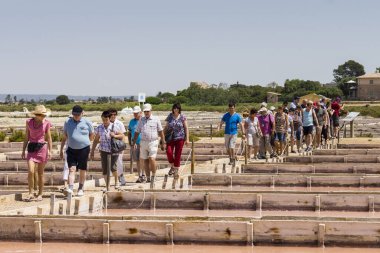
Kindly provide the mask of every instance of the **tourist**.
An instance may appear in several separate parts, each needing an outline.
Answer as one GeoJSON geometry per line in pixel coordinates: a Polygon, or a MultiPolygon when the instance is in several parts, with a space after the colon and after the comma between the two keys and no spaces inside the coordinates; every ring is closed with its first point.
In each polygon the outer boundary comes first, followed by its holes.
{"type": "Polygon", "coordinates": [[[263,107],[257,112],[261,115],[258,116],[258,120],[262,134],[262,136],[259,143],[260,145],[260,157],[258,158],[265,159],[268,151],[268,154],[269,152],[271,158],[276,156],[273,151],[271,144],[271,140],[274,135],[274,118],[272,114],[269,114],[267,108],[263,107]]]}
{"type": "Polygon", "coordinates": [[[319,128],[319,125],[316,118],[315,112],[313,109],[313,102],[311,101],[307,101],[307,106],[303,111],[302,117],[303,121],[303,132],[305,139],[306,144],[306,148],[305,151],[311,151],[312,149],[311,142],[312,144],[312,136],[314,127],[314,122],[316,122],[315,126],[319,128]]]}
{"type": "Polygon", "coordinates": [[[112,123],[111,120],[112,114],[110,110],[103,112],[101,116],[102,122],[95,130],[95,137],[93,142],[90,156],[92,161],[94,158],[94,152],[96,148],[97,144],[99,144],[99,148],[100,154],[101,159],[102,173],[107,183],[107,187],[109,184],[109,176],[111,172],[114,177],[115,182],[114,189],[120,189],[119,184],[117,166],[117,162],[119,158],[121,152],[119,153],[113,153],[111,149],[111,139],[113,138],[122,140],[124,138],[124,134],[122,132],[118,132],[115,127],[115,123],[112,123]],[[109,155],[111,160],[110,169],[108,162],[108,157],[109,155]]]}
{"type": "Polygon", "coordinates": [[[244,127],[246,131],[246,136],[247,140],[248,150],[247,150],[249,158],[252,159],[251,154],[252,148],[253,150],[253,159],[258,161],[259,142],[262,135],[260,127],[258,125],[257,110],[255,109],[251,109],[249,116],[245,120],[245,125],[244,127]]]}
{"type": "Polygon", "coordinates": [[[275,150],[277,151],[277,155],[282,155],[286,147],[287,133],[289,126],[289,121],[288,116],[285,112],[284,114],[283,108],[282,106],[278,106],[277,112],[275,113],[274,118],[275,139],[275,150]]]}
{"type": "Polygon", "coordinates": [[[322,142],[322,137],[325,141],[325,145],[327,141],[327,127],[328,117],[327,112],[326,110],[322,108],[322,106],[320,102],[317,102],[316,105],[315,111],[318,124],[318,125],[316,128],[316,133],[315,144],[314,146],[319,149],[322,142]]]}
{"type": "Polygon", "coordinates": [[[307,105],[308,100],[307,99],[303,99],[302,101],[301,108],[304,109],[308,106],[307,105]]]}
{"type": "Polygon", "coordinates": [[[143,161],[145,171],[147,178],[147,182],[154,182],[155,178],[156,170],[156,158],[158,150],[159,138],[158,133],[160,136],[162,141],[162,145],[165,146],[166,144],[165,140],[162,126],[159,118],[152,115],[152,106],[148,103],[143,105],[143,109],[144,115],[139,122],[132,141],[132,145],[136,151],[137,147],[136,141],[141,134],[140,151],[140,157],[143,161]]]}
{"type": "Polygon", "coordinates": [[[82,197],[84,193],[84,185],[86,178],[87,164],[90,151],[90,144],[93,139],[94,135],[94,130],[91,122],[83,117],[83,109],[80,105],[75,105],[72,109],[72,117],[67,120],[64,124],[63,133],[63,138],[61,142],[60,155],[61,159],[63,159],[63,148],[67,140],[67,151],[66,149],[68,168],[69,166],[69,186],[66,190],[68,194],[73,194],[73,190],[75,178],[76,171],[80,170],[79,181],[79,185],[77,195],[82,197]]]}
{"type": "Polygon", "coordinates": [[[220,130],[224,123],[225,123],[225,135],[224,133],[225,141],[225,145],[227,152],[229,156],[229,165],[230,165],[234,164],[235,160],[235,147],[237,138],[238,130],[238,125],[240,125],[242,132],[242,137],[244,140],[245,136],[244,126],[242,123],[242,118],[235,110],[235,103],[229,103],[228,108],[229,112],[225,113],[222,118],[219,125],[218,126],[218,131],[220,130]]]}
{"type": "MultiPolygon", "coordinates": [[[[126,130],[124,125],[121,121],[117,119],[117,110],[113,108],[111,108],[110,110],[109,108],[110,116],[110,120],[113,125],[114,129],[114,132],[122,133],[123,135],[126,134],[126,130]]],[[[123,153],[125,152],[120,152],[117,161],[117,168],[118,178],[121,186],[125,186],[126,182],[124,175],[123,158],[123,153]]],[[[124,138],[121,139],[124,140],[124,138]]]]}
{"type": "Polygon", "coordinates": [[[33,200],[42,201],[43,190],[44,184],[44,170],[47,160],[51,158],[52,142],[51,131],[50,133],[51,124],[46,118],[48,112],[44,105],[37,105],[32,113],[34,114],[34,117],[26,121],[26,132],[21,155],[22,159],[26,158],[28,166],[28,183],[29,193],[25,200],[26,201],[31,201],[33,200]],[[38,192],[36,200],[33,193],[35,182],[35,172],[38,171],[38,192]],[[28,152],[26,157],[25,154],[26,148],[28,152]]]}
{"type": "Polygon", "coordinates": [[[292,108],[291,107],[290,112],[289,114],[291,115],[293,123],[293,135],[296,142],[297,152],[299,153],[301,152],[302,142],[301,144],[302,136],[302,129],[303,131],[302,124],[302,113],[301,111],[302,109],[300,105],[297,105],[296,110],[292,108]]]}
{"type": "Polygon", "coordinates": [[[169,176],[174,175],[174,179],[178,179],[179,175],[178,174],[178,170],[180,166],[183,144],[187,145],[189,142],[189,134],[187,122],[186,118],[181,112],[181,106],[179,103],[175,103],[172,107],[172,111],[165,120],[166,124],[164,132],[165,132],[165,140],[167,144],[166,154],[167,154],[168,161],[170,164],[169,176]]]}
{"type": "Polygon", "coordinates": [[[333,102],[331,105],[331,109],[334,110],[332,115],[333,137],[333,138],[337,138],[338,137],[339,129],[339,125],[340,113],[343,108],[344,108],[344,104],[340,104],[341,102],[341,100],[338,96],[333,102]]]}
{"type": "Polygon", "coordinates": [[[135,146],[136,144],[136,150],[132,142],[132,138],[134,135],[139,121],[141,117],[141,110],[140,106],[134,106],[133,109],[133,114],[134,118],[130,120],[128,127],[128,141],[130,145],[130,150],[131,168],[131,172],[133,168],[133,162],[136,162],[138,178],[136,182],[137,183],[142,183],[146,182],[146,178],[144,170],[141,169],[140,156],[140,147],[141,135],[139,135],[136,141],[135,146]]]}
{"type": "Polygon", "coordinates": [[[297,109],[296,108],[299,103],[300,97],[297,96],[293,98],[295,99],[291,102],[290,107],[291,108],[297,109]]]}
{"type": "Polygon", "coordinates": [[[327,108],[326,102],[326,98],[324,97],[322,97],[319,102],[320,102],[321,108],[326,110],[327,108]]]}

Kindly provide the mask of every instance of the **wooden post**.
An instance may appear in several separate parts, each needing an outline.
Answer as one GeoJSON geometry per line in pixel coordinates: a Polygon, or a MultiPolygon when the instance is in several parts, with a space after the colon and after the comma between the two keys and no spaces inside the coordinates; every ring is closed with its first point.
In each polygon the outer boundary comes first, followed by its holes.
{"type": "Polygon", "coordinates": [[[222,173],[226,173],[226,164],[224,162],[223,165],[222,173]]]}
{"type": "Polygon", "coordinates": [[[68,193],[67,198],[66,213],[66,215],[70,215],[71,211],[71,205],[72,197],[72,193],[68,193]]]}
{"type": "Polygon", "coordinates": [[[218,171],[218,166],[219,165],[215,164],[214,173],[216,173],[217,175],[218,171]]]}
{"type": "Polygon", "coordinates": [[[207,192],[204,196],[204,210],[207,210],[208,212],[209,208],[209,202],[210,198],[209,200],[209,195],[207,192]]]}
{"type": "Polygon", "coordinates": [[[53,192],[50,196],[50,215],[54,215],[55,201],[55,195],[53,192]]]}
{"type": "Polygon", "coordinates": [[[318,227],[318,247],[324,247],[325,234],[326,228],[325,229],[325,224],[319,224],[318,227]]]}
{"type": "Polygon", "coordinates": [[[165,238],[166,236],[166,241],[167,245],[172,245],[174,244],[173,239],[173,224],[166,224],[166,234],[165,238]]]}
{"type": "Polygon", "coordinates": [[[89,199],[89,213],[93,213],[94,205],[95,197],[94,196],[90,196],[89,199]]]}
{"type": "Polygon", "coordinates": [[[168,178],[168,174],[165,174],[163,183],[162,184],[162,189],[165,189],[166,187],[167,182],[168,178]]]}
{"type": "Polygon", "coordinates": [[[212,124],[210,124],[210,137],[212,141],[213,135],[213,131],[212,124]]]}
{"type": "Polygon", "coordinates": [[[151,210],[155,210],[156,209],[155,205],[156,207],[156,195],[153,193],[152,192],[151,199],[150,208],[151,210]]]}
{"type": "Polygon", "coordinates": [[[245,163],[243,164],[247,165],[248,163],[248,155],[251,155],[249,154],[248,154],[247,141],[244,141],[245,149],[245,163]]]}
{"type": "Polygon", "coordinates": [[[106,209],[107,211],[108,207],[108,198],[107,194],[104,194],[103,197],[103,205],[104,209],[106,209]]]}
{"type": "Polygon", "coordinates": [[[109,229],[109,223],[103,223],[103,244],[109,244],[110,241],[109,240],[110,237],[109,232],[110,232],[109,229]]]}
{"type": "Polygon", "coordinates": [[[320,195],[316,195],[318,196],[315,196],[315,210],[316,212],[320,212],[321,208],[321,206],[320,195]]]}
{"type": "Polygon", "coordinates": [[[184,178],[181,177],[180,180],[180,189],[183,189],[184,182],[184,178]]]}
{"type": "Polygon", "coordinates": [[[35,237],[35,242],[38,243],[42,243],[42,230],[41,221],[34,221],[35,237]]]}
{"type": "Polygon", "coordinates": [[[368,197],[369,201],[369,212],[375,212],[375,207],[374,196],[370,196],[368,197]]]}
{"type": "Polygon", "coordinates": [[[59,207],[58,212],[59,215],[63,215],[63,211],[64,207],[63,208],[63,203],[59,203],[59,207]]]}
{"type": "Polygon", "coordinates": [[[354,138],[354,121],[352,121],[354,120],[350,121],[350,138],[354,138]]]}
{"type": "Polygon", "coordinates": [[[174,174],[173,180],[172,183],[172,189],[175,189],[178,181],[179,175],[178,174],[174,174]]]}
{"type": "Polygon", "coordinates": [[[194,172],[195,168],[195,153],[194,140],[192,140],[191,151],[192,152],[191,155],[191,174],[192,174],[196,173],[194,172]]]}
{"type": "Polygon", "coordinates": [[[247,223],[247,246],[253,246],[253,224],[251,223],[247,223]]]}
{"type": "Polygon", "coordinates": [[[74,211],[74,215],[78,215],[79,214],[80,200],[81,199],[75,199],[74,211]]]}
{"type": "Polygon", "coordinates": [[[190,174],[188,177],[188,187],[190,188],[192,185],[192,178],[190,174]]]}
{"type": "Polygon", "coordinates": [[[262,196],[261,194],[257,194],[256,199],[256,212],[257,210],[260,214],[261,216],[262,206],[262,196]]]}

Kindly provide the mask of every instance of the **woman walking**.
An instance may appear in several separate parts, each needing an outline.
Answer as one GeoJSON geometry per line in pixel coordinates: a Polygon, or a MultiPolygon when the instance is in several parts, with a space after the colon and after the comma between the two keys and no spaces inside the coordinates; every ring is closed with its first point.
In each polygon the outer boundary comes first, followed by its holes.
{"type": "Polygon", "coordinates": [[[101,157],[102,173],[107,183],[107,186],[109,186],[108,170],[111,170],[113,176],[115,181],[115,189],[120,189],[117,171],[117,161],[120,153],[112,153],[111,148],[111,139],[114,138],[122,140],[125,134],[117,132],[113,129],[114,127],[110,120],[111,114],[109,111],[104,111],[101,116],[103,124],[99,125],[95,130],[95,136],[92,147],[90,156],[91,160],[94,160],[94,152],[98,143],[99,143],[99,149],[101,157]],[[108,168],[108,158],[109,154],[111,157],[111,168],[108,168]]]}
{"type": "Polygon", "coordinates": [[[174,175],[174,179],[178,179],[178,170],[180,166],[183,144],[187,145],[189,141],[189,134],[186,117],[181,114],[181,106],[179,103],[175,103],[172,107],[172,111],[165,120],[167,123],[164,130],[166,143],[167,143],[167,149],[166,151],[168,160],[171,166],[171,168],[169,172],[169,176],[174,175]]]}
{"type": "Polygon", "coordinates": [[[44,105],[37,105],[32,113],[34,114],[34,117],[26,121],[26,133],[23,145],[22,154],[22,159],[25,159],[25,154],[26,148],[28,152],[26,158],[28,165],[28,180],[29,194],[24,201],[30,201],[34,200],[38,201],[42,201],[43,190],[44,184],[44,169],[46,165],[48,159],[50,159],[50,152],[52,149],[52,141],[50,129],[51,127],[51,123],[45,119],[48,113],[48,112],[44,105]],[[38,192],[36,200],[33,194],[35,181],[34,174],[38,170],[38,192]]]}
{"type": "Polygon", "coordinates": [[[253,156],[253,160],[258,160],[259,142],[262,135],[257,116],[257,110],[255,109],[251,109],[249,116],[245,120],[245,126],[247,139],[248,151],[249,158],[251,159],[251,151],[253,147],[254,158],[253,156]]]}

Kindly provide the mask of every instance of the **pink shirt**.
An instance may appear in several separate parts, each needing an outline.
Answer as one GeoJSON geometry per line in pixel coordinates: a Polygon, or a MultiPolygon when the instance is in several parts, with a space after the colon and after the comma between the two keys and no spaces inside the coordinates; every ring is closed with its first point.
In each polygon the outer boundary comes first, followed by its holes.
{"type": "Polygon", "coordinates": [[[37,125],[34,119],[32,118],[33,119],[28,119],[27,122],[29,133],[28,138],[29,142],[33,142],[44,143],[45,141],[45,135],[51,127],[51,125],[50,121],[46,120],[47,119],[43,120],[43,124],[37,126],[37,125]]]}

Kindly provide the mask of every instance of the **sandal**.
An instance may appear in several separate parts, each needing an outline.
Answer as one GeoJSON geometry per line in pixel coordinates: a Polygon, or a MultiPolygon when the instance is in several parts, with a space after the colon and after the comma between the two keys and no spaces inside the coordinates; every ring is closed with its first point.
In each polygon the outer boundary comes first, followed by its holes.
{"type": "Polygon", "coordinates": [[[171,167],[168,173],[169,176],[172,176],[174,173],[174,167],[171,167]]]}
{"type": "Polygon", "coordinates": [[[26,202],[31,202],[35,200],[35,198],[33,194],[29,194],[24,200],[26,202]]]}
{"type": "Polygon", "coordinates": [[[38,198],[37,196],[36,201],[38,201],[38,202],[43,200],[42,195],[38,195],[38,198]]]}

